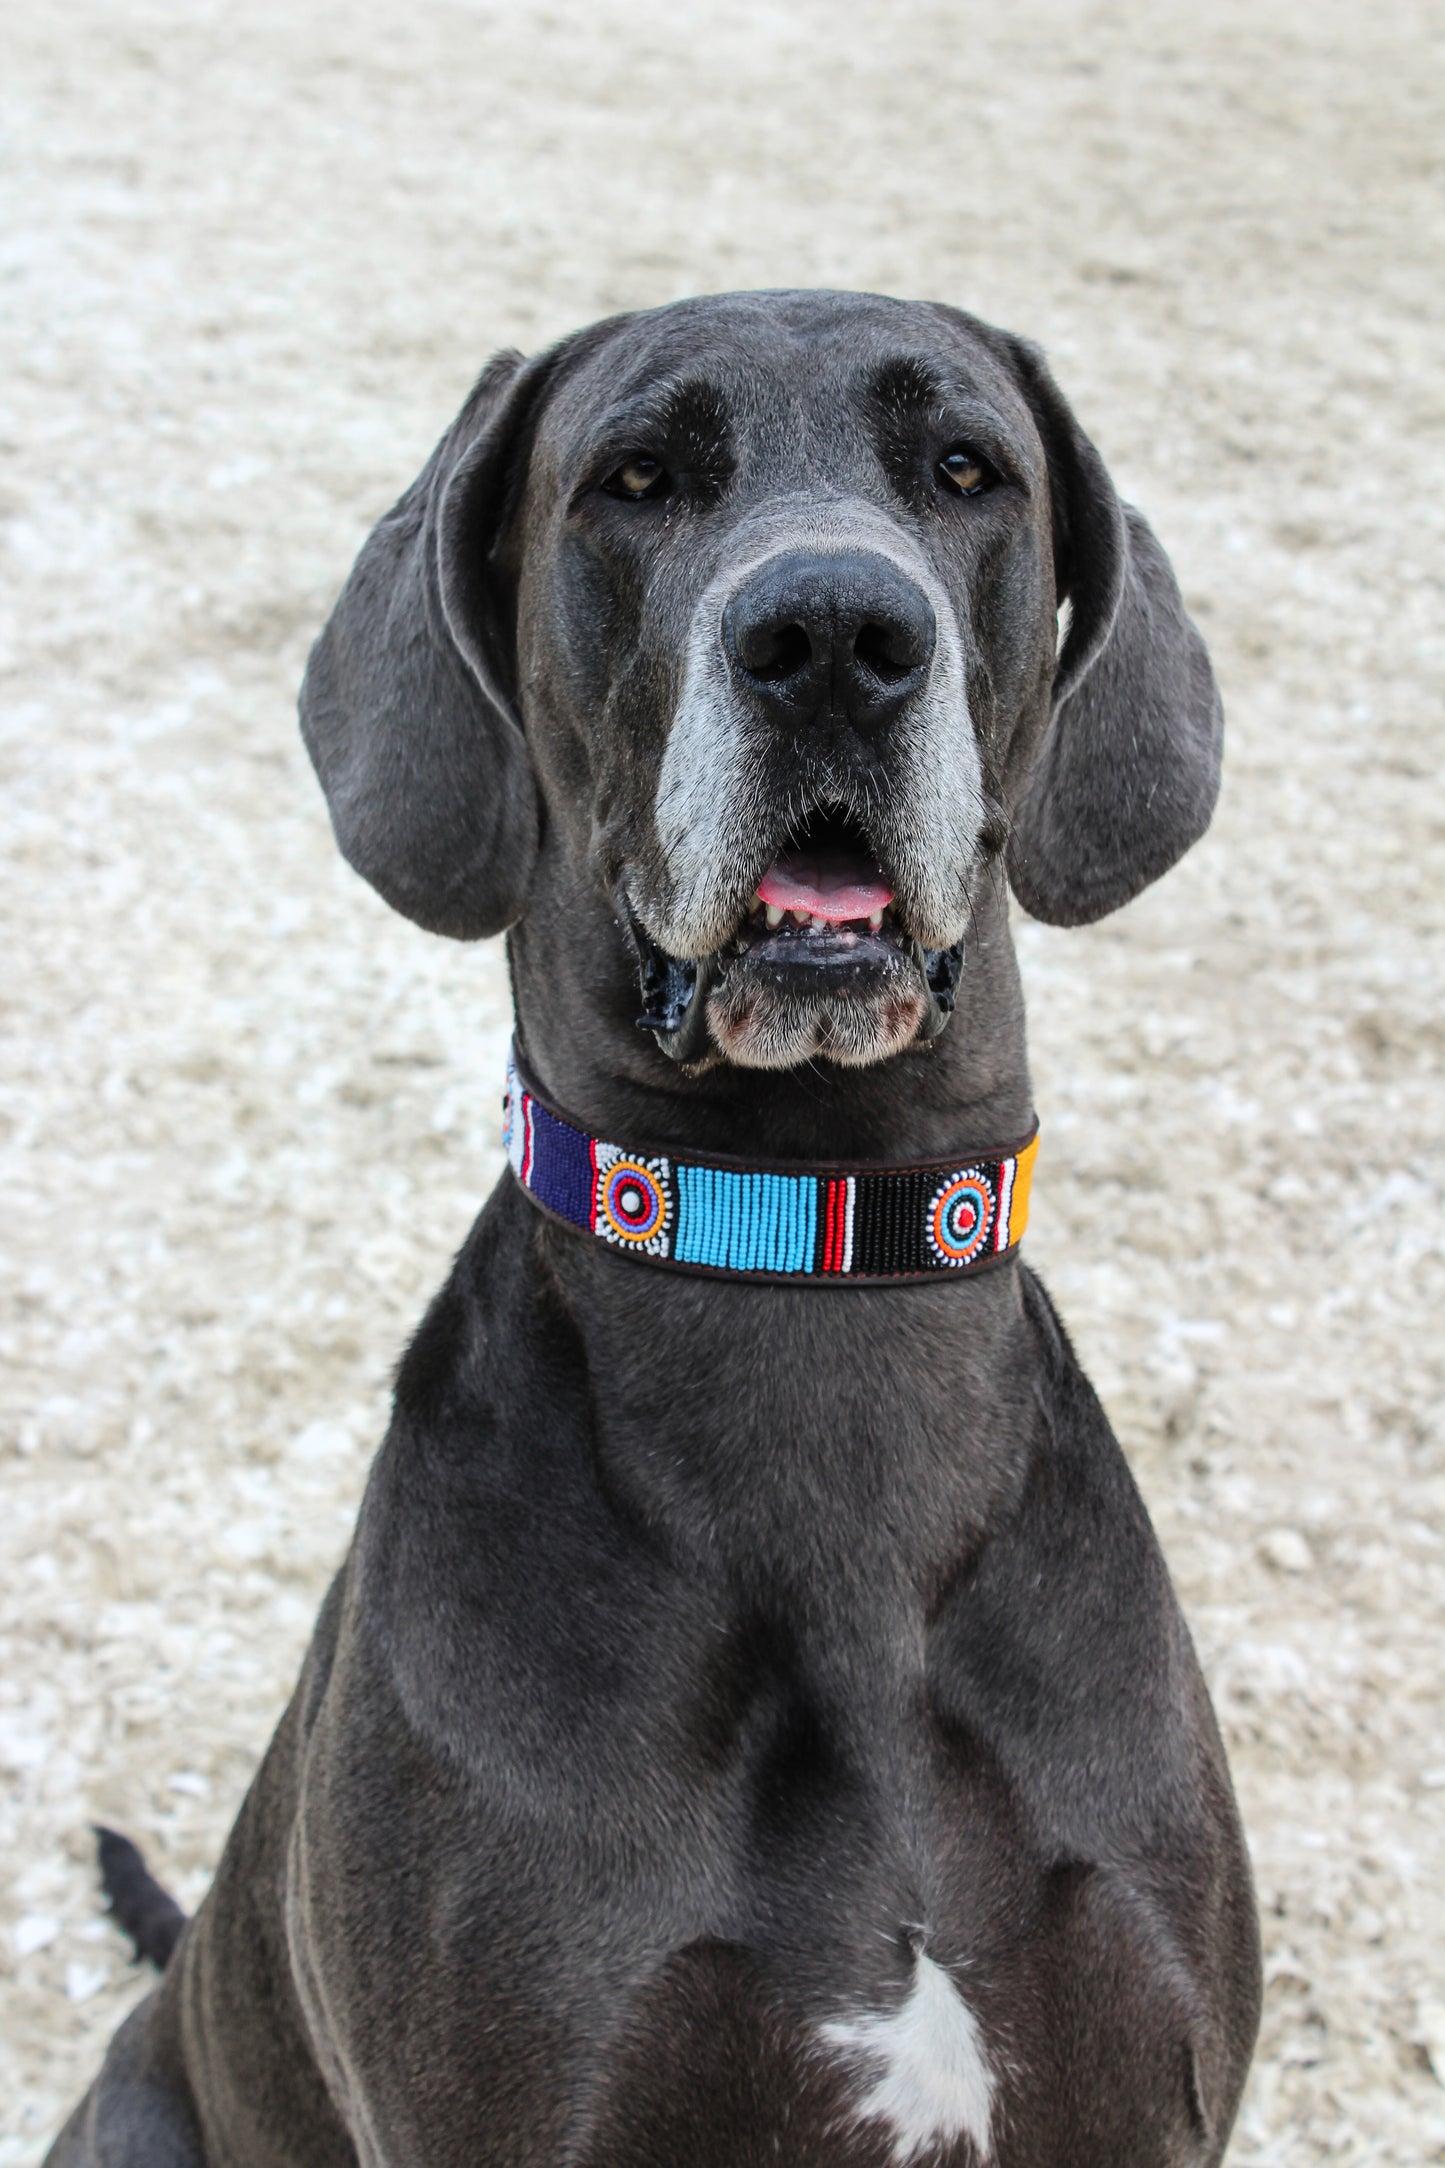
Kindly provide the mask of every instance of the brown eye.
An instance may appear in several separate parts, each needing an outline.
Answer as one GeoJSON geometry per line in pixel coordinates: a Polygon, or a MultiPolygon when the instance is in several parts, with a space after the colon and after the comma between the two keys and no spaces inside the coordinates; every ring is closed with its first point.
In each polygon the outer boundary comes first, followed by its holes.
{"type": "Polygon", "coordinates": [[[610,493],[634,502],[664,494],[670,478],[659,461],[646,455],[637,455],[626,461],[609,479],[607,486],[610,493]]]}
{"type": "Polygon", "coordinates": [[[947,453],[939,462],[939,473],[964,496],[976,496],[988,487],[989,471],[978,457],[966,449],[960,448],[947,453]]]}

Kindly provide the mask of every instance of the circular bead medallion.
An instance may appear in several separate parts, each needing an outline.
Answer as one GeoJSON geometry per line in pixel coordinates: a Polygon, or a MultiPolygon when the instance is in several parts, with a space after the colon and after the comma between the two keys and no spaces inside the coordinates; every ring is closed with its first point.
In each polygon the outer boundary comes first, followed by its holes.
{"type": "Polygon", "coordinates": [[[927,1236],[933,1252],[943,1264],[961,1266],[971,1262],[981,1252],[987,1238],[994,1202],[992,1189],[986,1177],[975,1169],[950,1177],[937,1191],[928,1209],[927,1236]]]}
{"type": "Polygon", "coordinates": [[[656,1177],[636,1160],[618,1160],[606,1173],[601,1184],[601,1206],[608,1223],[618,1237],[627,1242],[646,1242],[664,1224],[667,1208],[665,1193],[656,1177]]]}

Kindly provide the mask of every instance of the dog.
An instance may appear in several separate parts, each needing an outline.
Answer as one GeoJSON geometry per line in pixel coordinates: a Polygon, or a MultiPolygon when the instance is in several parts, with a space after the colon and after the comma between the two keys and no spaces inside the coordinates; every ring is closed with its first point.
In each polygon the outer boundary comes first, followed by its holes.
{"type": "Polygon", "coordinates": [[[48,2156],[55,2168],[764,2168],[1189,2168],[1221,2161],[1257,2033],[1261,1972],[1250,1874],[1222,1747],[1196,1660],[1136,1487],[1046,1296],[1018,1254],[1035,1127],[1007,897],[1061,925],[1097,920],[1168,869],[1207,827],[1217,793],[1223,717],[1208,658],[1150,526],[1117,493],[1035,347],[948,307],[820,291],[706,297],[602,322],[534,357],[493,360],[416,483],[373,531],[310,658],[301,721],[344,857],[401,913],[454,939],[507,935],[517,1022],[506,1170],[398,1367],[393,1418],[298,1684],[195,1919],[183,1923],[129,1846],[109,1840],[113,1903],[164,1971],[48,2156]]]}

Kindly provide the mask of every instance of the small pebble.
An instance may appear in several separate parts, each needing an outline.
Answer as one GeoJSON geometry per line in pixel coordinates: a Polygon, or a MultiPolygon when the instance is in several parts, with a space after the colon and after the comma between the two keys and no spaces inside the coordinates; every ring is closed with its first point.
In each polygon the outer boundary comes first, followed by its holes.
{"type": "Polygon", "coordinates": [[[55,1941],[60,1931],[60,1920],[47,1915],[28,1914],[21,1917],[11,1929],[12,1944],[18,1956],[24,1957],[42,1950],[55,1941]]]}
{"type": "Polygon", "coordinates": [[[1297,1574],[1311,1571],[1315,1562],[1309,1543],[1300,1531],[1286,1526],[1269,1531],[1262,1539],[1259,1548],[1262,1556],[1268,1564],[1280,1572],[1297,1574]]]}
{"type": "Polygon", "coordinates": [[[1445,2000],[1434,1997],[1421,1997],[1416,2004],[1415,2040],[1425,2051],[1436,2079],[1445,2087],[1445,2000]]]}
{"type": "Polygon", "coordinates": [[[76,1960],[67,1966],[65,1977],[65,1994],[72,2003],[79,2004],[88,2000],[108,1984],[109,1974],[108,1969],[88,1966],[76,1960]]]}

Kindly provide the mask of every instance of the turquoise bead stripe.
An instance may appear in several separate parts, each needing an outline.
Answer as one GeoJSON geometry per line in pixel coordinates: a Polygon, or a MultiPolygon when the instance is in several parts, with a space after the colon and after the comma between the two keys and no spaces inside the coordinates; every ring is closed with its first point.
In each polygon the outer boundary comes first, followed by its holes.
{"type": "Polygon", "coordinates": [[[814,1178],[805,1183],[801,1199],[802,1209],[795,1229],[794,1254],[795,1262],[791,1269],[811,1272],[815,1253],[818,1186],[814,1178]]]}
{"type": "Polygon", "coordinates": [[[764,1174],[735,1174],[712,1167],[677,1165],[678,1225],[672,1254],[678,1262],[705,1264],[721,1269],[798,1273],[812,1271],[817,1227],[817,1178],[764,1174]]]}

